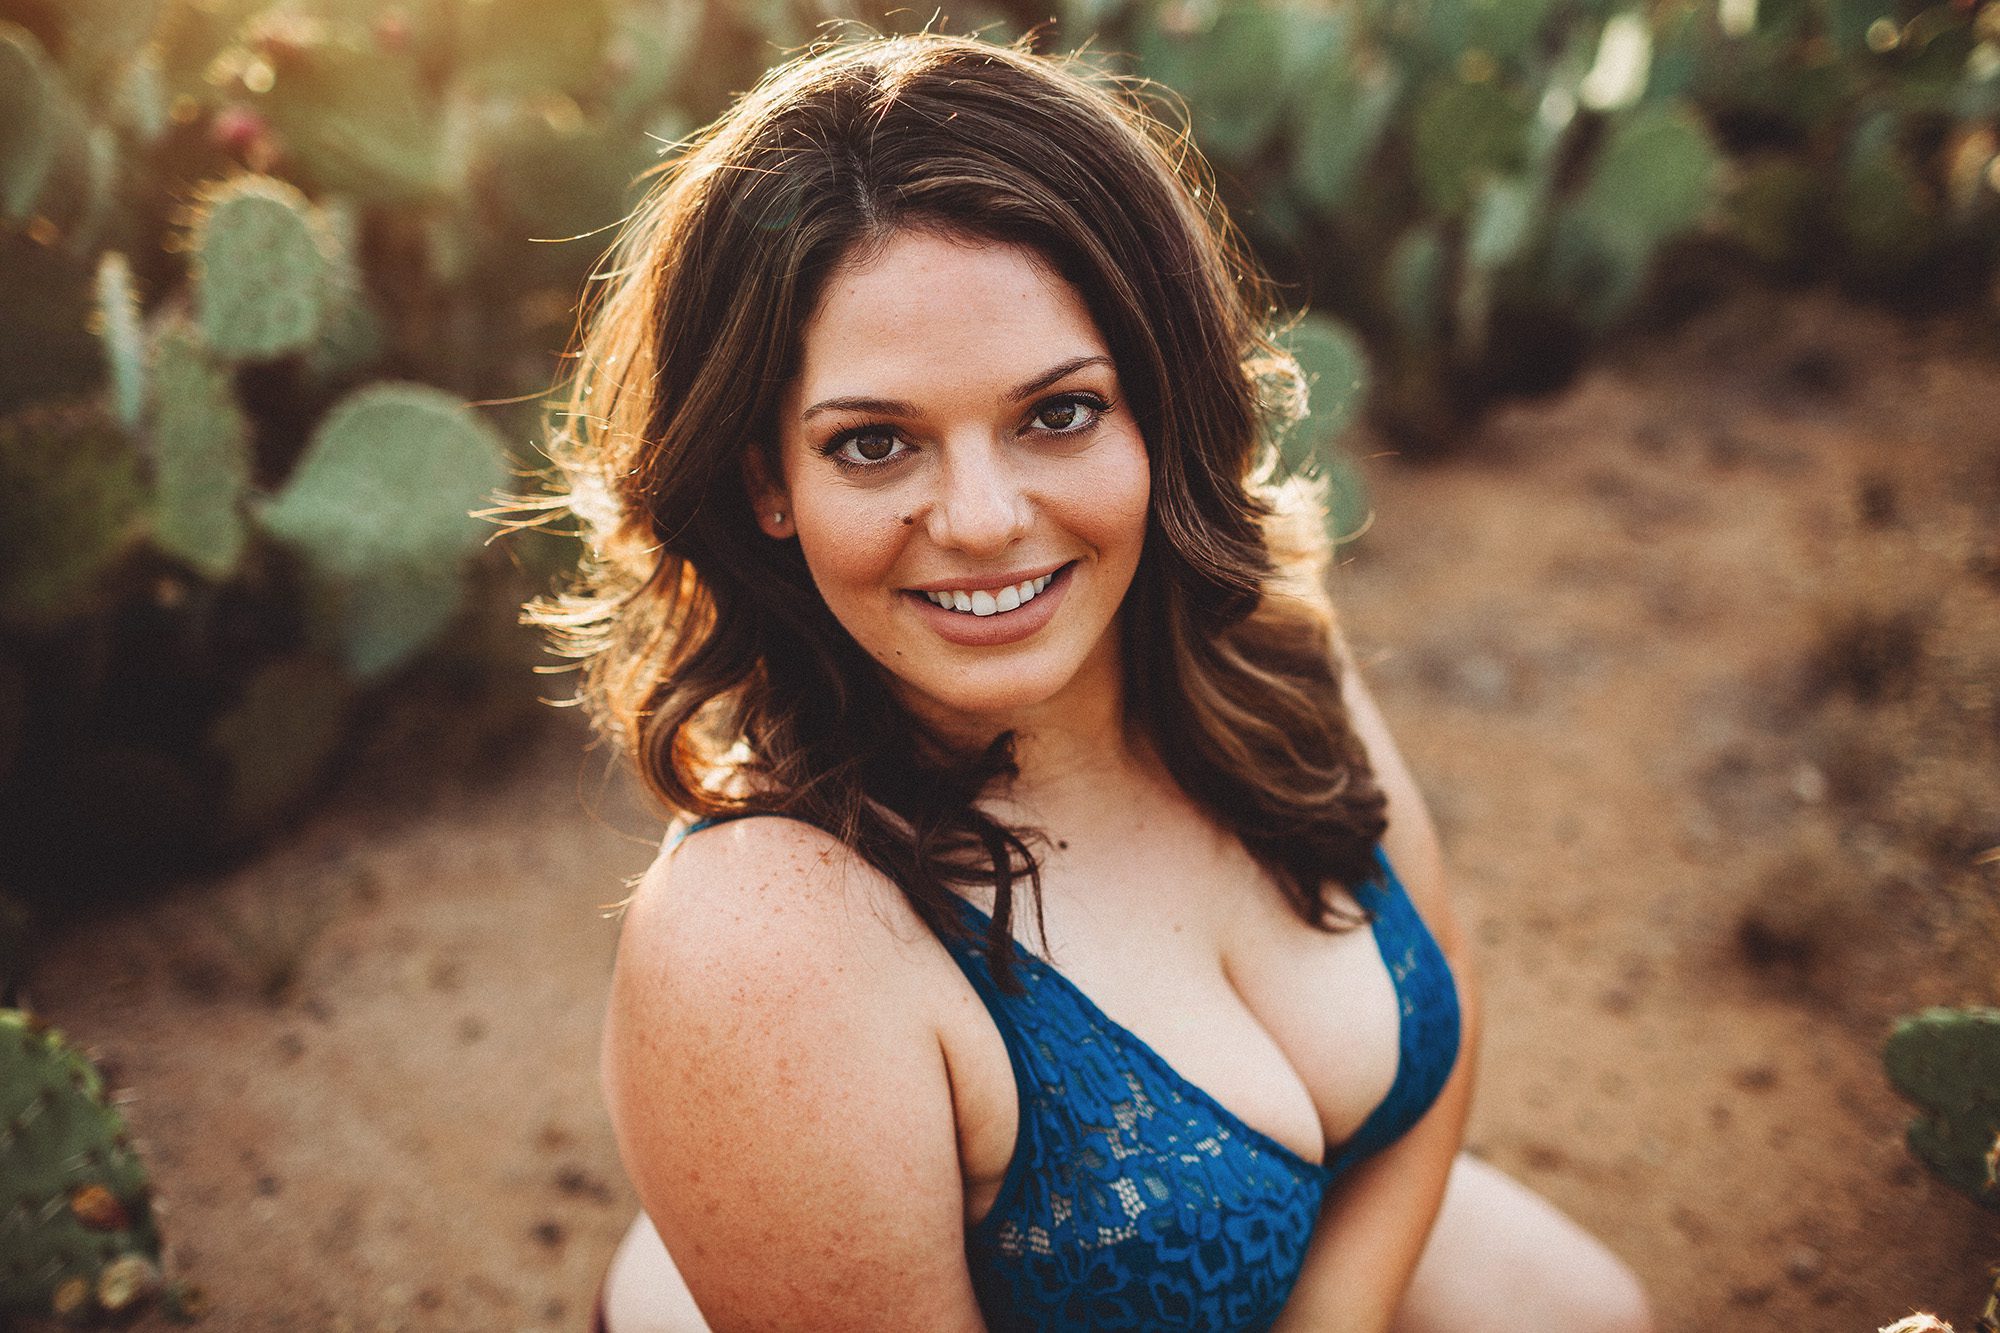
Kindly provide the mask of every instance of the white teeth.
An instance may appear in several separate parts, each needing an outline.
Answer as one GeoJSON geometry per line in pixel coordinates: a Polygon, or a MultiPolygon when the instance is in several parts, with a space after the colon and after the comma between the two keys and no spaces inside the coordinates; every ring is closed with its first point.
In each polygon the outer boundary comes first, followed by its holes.
{"type": "Polygon", "coordinates": [[[922,595],[943,609],[965,612],[982,617],[1018,609],[1046,589],[1055,575],[1051,574],[1004,587],[995,593],[984,590],[926,592],[922,595]]]}

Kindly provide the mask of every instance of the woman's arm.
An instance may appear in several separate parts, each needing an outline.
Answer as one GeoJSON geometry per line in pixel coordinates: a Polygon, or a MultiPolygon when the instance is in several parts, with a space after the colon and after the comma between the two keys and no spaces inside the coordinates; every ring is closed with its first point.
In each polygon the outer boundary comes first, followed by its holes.
{"type": "Polygon", "coordinates": [[[640,886],[623,923],[603,1050],[605,1087],[622,1161],[711,1329],[915,1330],[972,1333],[983,1329],[964,1259],[963,1198],[951,1091],[933,1010],[920,991],[939,959],[925,953],[928,933],[892,889],[821,831],[784,819],[749,819],[704,832],[657,862],[640,886]]]}
{"type": "Polygon", "coordinates": [[[1389,828],[1383,848],[1451,967],[1462,1013],[1458,1063],[1431,1108],[1401,1138],[1351,1171],[1330,1193],[1316,1227],[1302,1274],[1276,1328],[1279,1333],[1380,1333],[1389,1327],[1414,1271],[1443,1198],[1447,1178],[1462,1141],[1474,1081],[1480,1029],[1479,997],[1473,961],[1448,899],[1441,850],[1425,804],[1343,644],[1337,644],[1349,713],[1388,799],[1389,828]]]}

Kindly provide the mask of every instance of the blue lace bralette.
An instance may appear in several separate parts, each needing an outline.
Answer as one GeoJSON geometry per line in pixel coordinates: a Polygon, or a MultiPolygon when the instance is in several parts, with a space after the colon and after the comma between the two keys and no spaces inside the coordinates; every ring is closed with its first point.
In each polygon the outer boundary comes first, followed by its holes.
{"type": "MultiPolygon", "coordinates": [[[[992,1331],[1264,1330],[1275,1321],[1300,1273],[1320,1207],[1330,1186],[1352,1166],[1396,1140],[1430,1108],[1455,1063],[1461,1025],[1456,990],[1444,957],[1378,847],[1379,880],[1354,886],[1355,898],[1374,915],[1372,930],[1400,1001],[1400,1056],[1393,1087],[1351,1138],[1318,1165],[1250,1126],[1178,1073],[1143,1040],[1110,1018],[1053,966],[1014,944],[1022,996],[1001,993],[977,942],[943,941],[990,1011],[1009,1052],[1021,1105],[1015,1152],[991,1211],[967,1233],[968,1261],[982,1310],[992,1331]]],[[[959,899],[982,938],[990,919],[978,907],[959,899]]]]}

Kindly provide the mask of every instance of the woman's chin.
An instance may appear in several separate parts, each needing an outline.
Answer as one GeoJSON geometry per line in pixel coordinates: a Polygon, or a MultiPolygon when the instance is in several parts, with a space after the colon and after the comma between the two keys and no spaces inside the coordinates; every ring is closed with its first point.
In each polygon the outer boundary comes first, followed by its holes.
{"type": "Polygon", "coordinates": [[[901,692],[907,706],[932,727],[959,739],[982,741],[1022,723],[1027,717],[1044,712],[1061,698],[1069,679],[1042,679],[1017,675],[988,683],[970,679],[931,682],[903,679],[901,692]]]}

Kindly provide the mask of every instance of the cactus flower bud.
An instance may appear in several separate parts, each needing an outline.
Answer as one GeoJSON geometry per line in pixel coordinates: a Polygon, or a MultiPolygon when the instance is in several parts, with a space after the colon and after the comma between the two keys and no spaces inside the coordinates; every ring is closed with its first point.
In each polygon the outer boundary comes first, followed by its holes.
{"type": "Polygon", "coordinates": [[[260,142],[268,138],[269,130],[268,122],[254,110],[240,106],[228,106],[221,111],[212,119],[210,131],[211,141],[217,146],[240,157],[250,156],[260,142]]]}
{"type": "Polygon", "coordinates": [[[399,8],[391,8],[379,14],[372,23],[372,30],[376,42],[383,51],[394,54],[400,54],[407,48],[410,35],[410,26],[406,13],[399,8]]]}
{"type": "Polygon", "coordinates": [[[131,1225],[130,1214],[120,1200],[101,1184],[91,1183],[75,1189],[69,1197],[69,1209],[84,1226],[101,1231],[117,1231],[129,1229],[131,1225]]]}
{"type": "Polygon", "coordinates": [[[68,1319],[84,1312],[90,1304],[92,1295],[90,1283],[80,1276],[73,1276],[61,1282],[53,1291],[50,1302],[52,1313],[61,1318],[68,1319]]]}
{"type": "Polygon", "coordinates": [[[106,1266],[99,1275],[96,1292],[98,1301],[106,1310],[115,1313],[129,1308],[152,1295],[160,1286],[161,1276],[156,1266],[143,1255],[127,1254],[116,1259],[106,1266]]]}

